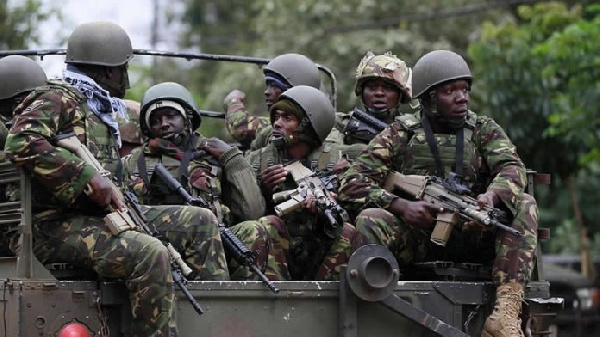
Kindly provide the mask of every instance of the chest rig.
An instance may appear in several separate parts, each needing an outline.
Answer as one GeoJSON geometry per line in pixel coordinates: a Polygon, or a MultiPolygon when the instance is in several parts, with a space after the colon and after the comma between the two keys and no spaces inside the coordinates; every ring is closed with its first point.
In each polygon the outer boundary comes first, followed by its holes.
{"type": "Polygon", "coordinates": [[[462,178],[462,182],[474,192],[479,192],[485,183],[481,181],[482,163],[481,154],[477,148],[472,136],[476,126],[477,116],[469,111],[465,125],[454,134],[434,134],[429,126],[415,115],[404,115],[399,118],[402,126],[410,135],[407,142],[404,154],[401,158],[396,158],[395,166],[405,174],[447,176],[451,171],[462,178]]]}

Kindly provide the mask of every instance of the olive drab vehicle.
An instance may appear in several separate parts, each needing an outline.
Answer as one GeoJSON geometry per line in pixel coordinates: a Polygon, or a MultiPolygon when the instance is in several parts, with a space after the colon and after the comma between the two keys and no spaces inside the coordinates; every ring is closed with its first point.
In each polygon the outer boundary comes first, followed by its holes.
{"type": "MultiPolygon", "coordinates": [[[[280,292],[271,292],[259,281],[191,281],[186,284],[189,291],[205,310],[199,315],[181,291],[177,290],[176,316],[180,336],[340,336],[347,337],[370,336],[479,336],[484,322],[494,306],[495,288],[491,281],[489,268],[483,265],[440,261],[420,264],[409,270],[400,269],[390,252],[385,247],[370,245],[361,248],[352,256],[339,281],[303,281],[273,282],[280,292]]],[[[31,179],[5,160],[0,162],[0,190],[19,188],[20,198],[17,202],[0,195],[0,234],[18,226],[20,249],[16,256],[0,256],[0,336],[20,337],[41,336],[128,336],[131,311],[126,287],[120,279],[101,279],[65,264],[41,265],[32,254],[31,179]]],[[[550,336],[549,327],[556,313],[562,306],[562,299],[549,297],[549,283],[543,279],[540,256],[532,280],[527,284],[522,322],[526,336],[550,336]]],[[[197,54],[178,54],[134,49],[134,54],[178,57],[182,58],[265,64],[270,60],[236,56],[197,54]]],[[[64,55],[65,50],[43,50],[39,51],[0,51],[0,55],[64,55]]],[[[331,97],[335,99],[335,79],[327,68],[319,67],[332,76],[331,97]]],[[[534,181],[541,176],[530,171],[529,188],[531,194],[534,181]]],[[[205,112],[204,116],[219,116],[213,112],[205,112]]]]}

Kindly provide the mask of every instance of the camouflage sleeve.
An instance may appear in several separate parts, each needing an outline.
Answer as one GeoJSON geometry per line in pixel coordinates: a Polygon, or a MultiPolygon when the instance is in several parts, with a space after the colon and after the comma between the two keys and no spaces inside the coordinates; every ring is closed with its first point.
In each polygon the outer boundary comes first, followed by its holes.
{"type": "Polygon", "coordinates": [[[368,144],[366,148],[351,165],[349,169],[342,175],[340,183],[340,190],[339,199],[344,207],[353,212],[368,207],[387,208],[396,197],[396,196],[381,188],[388,172],[396,169],[394,161],[403,156],[408,135],[401,127],[400,123],[393,123],[379,134],[368,144]]]}
{"type": "Polygon", "coordinates": [[[256,134],[256,138],[252,141],[250,146],[249,151],[253,151],[261,148],[266,146],[269,142],[269,140],[271,136],[272,130],[272,126],[270,125],[263,128],[256,134]]]}
{"type": "Polygon", "coordinates": [[[7,138],[5,150],[9,159],[14,163],[27,169],[40,182],[62,203],[68,206],[72,205],[96,172],[92,166],[88,165],[74,154],[67,150],[53,145],[52,138],[58,134],[74,131],[83,143],[85,121],[77,100],[71,99],[59,91],[47,91],[35,97],[28,96],[21,106],[25,107],[24,111],[15,111],[17,116],[7,138]]]}
{"type": "Polygon", "coordinates": [[[260,130],[270,125],[270,121],[268,117],[251,116],[245,107],[243,102],[236,102],[227,106],[226,111],[226,125],[229,132],[235,140],[239,142],[243,147],[248,148],[250,144],[260,130]]]}
{"type": "Polygon", "coordinates": [[[522,198],[526,184],[526,168],[516,152],[516,148],[504,131],[493,119],[485,118],[478,128],[475,130],[474,139],[480,149],[483,158],[490,170],[493,179],[487,189],[489,191],[494,191],[506,207],[514,214],[522,198]]]}
{"type": "Polygon", "coordinates": [[[249,163],[243,156],[239,149],[233,147],[227,151],[219,158],[219,162],[224,169],[225,184],[230,192],[228,197],[225,201],[238,221],[256,220],[265,213],[265,201],[256,179],[256,175],[249,163]]]}
{"type": "Polygon", "coordinates": [[[123,168],[123,172],[124,186],[134,191],[140,203],[143,204],[145,200],[143,200],[145,188],[143,180],[139,173],[138,166],[138,159],[143,151],[143,147],[137,147],[129,154],[122,158],[123,168]]]}

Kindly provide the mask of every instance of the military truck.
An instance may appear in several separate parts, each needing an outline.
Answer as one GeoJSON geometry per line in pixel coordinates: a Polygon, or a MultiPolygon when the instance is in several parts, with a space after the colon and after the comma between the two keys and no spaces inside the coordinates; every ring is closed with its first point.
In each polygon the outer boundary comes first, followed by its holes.
{"type": "MultiPolygon", "coordinates": [[[[275,336],[287,334],[297,336],[341,336],[345,337],[368,336],[478,336],[494,304],[495,288],[491,281],[489,266],[441,261],[419,264],[410,270],[401,270],[390,252],[385,247],[370,245],[358,250],[352,257],[339,282],[273,282],[280,292],[274,293],[258,281],[239,282],[187,281],[187,289],[205,310],[200,316],[180,290],[176,297],[176,314],[180,336],[275,336]]],[[[92,336],[128,336],[131,311],[126,287],[121,280],[106,280],[64,264],[42,266],[32,254],[31,178],[7,161],[0,163],[0,186],[19,187],[19,201],[0,202],[0,231],[18,225],[20,249],[17,256],[0,256],[0,336],[57,336],[61,337],[92,336]]],[[[544,281],[542,263],[537,263],[532,281],[527,284],[523,315],[523,328],[527,336],[548,336],[553,318],[562,306],[562,299],[550,297],[548,281],[544,281]]],[[[203,58],[207,54],[184,54],[184,58],[203,58]]],[[[167,53],[136,50],[136,53],[163,55],[167,53]]],[[[530,188],[535,180],[536,172],[530,172],[530,188]]],[[[40,55],[44,52],[27,53],[16,51],[25,55],[40,55]]],[[[269,62],[261,59],[255,63],[269,62]]]]}

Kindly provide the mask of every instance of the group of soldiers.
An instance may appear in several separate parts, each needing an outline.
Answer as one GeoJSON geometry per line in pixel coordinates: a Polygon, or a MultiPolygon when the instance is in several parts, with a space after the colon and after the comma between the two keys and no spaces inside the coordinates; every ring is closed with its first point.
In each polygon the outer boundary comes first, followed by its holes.
{"type": "MultiPolygon", "coordinates": [[[[101,278],[123,279],[130,292],[133,336],[175,336],[173,279],[170,272],[172,258],[163,242],[171,243],[191,270],[189,280],[254,280],[258,275],[226,254],[218,228],[226,226],[252,251],[259,270],[270,280],[339,280],[341,270],[355,250],[368,243],[387,246],[402,266],[434,259],[476,261],[493,265],[492,277],[498,287],[494,311],[487,319],[481,336],[523,336],[519,316],[526,283],[530,277],[536,245],[537,211],[535,200],[524,192],[526,184],[525,168],[507,134],[490,118],[477,115],[467,108],[473,77],[463,57],[448,50],[436,50],[422,56],[412,68],[390,52],[378,55],[368,52],[357,67],[355,93],[360,103],[351,113],[337,113],[321,87],[318,66],[303,54],[279,54],[263,68],[268,118],[252,116],[244,107],[245,93],[235,89],[224,98],[227,128],[238,142],[251,150],[245,152],[216,138],[207,138],[200,133],[201,116],[190,92],[177,82],[162,82],[146,90],[140,104],[122,99],[130,85],[127,66],[133,55],[130,38],[120,26],[107,22],[95,22],[78,25],[69,37],[63,78],[49,80],[37,63],[21,55],[0,58],[2,138],[6,158],[34,177],[34,254],[41,263],[68,263],[94,271],[101,278]],[[445,176],[455,172],[481,205],[505,209],[521,236],[471,225],[454,228],[451,240],[443,248],[429,241],[435,217],[445,211],[426,202],[400,198],[382,187],[388,173],[394,171],[406,174],[445,176]],[[142,205],[144,220],[152,235],[135,230],[116,230],[105,221],[107,213],[123,213],[129,206],[122,191],[133,191],[142,205]],[[298,178],[292,168],[299,163],[321,181],[326,189],[306,189],[299,193],[303,177],[298,178]],[[159,165],[165,168],[193,198],[204,202],[201,208],[169,186],[157,173],[159,165]],[[76,150],[62,145],[71,140],[86,148],[103,167],[96,167],[76,150]],[[382,130],[362,126],[357,114],[366,114],[387,126],[382,130]],[[282,208],[282,200],[292,200],[292,207],[282,208]]],[[[13,236],[9,249],[18,250],[13,236]]]]}

